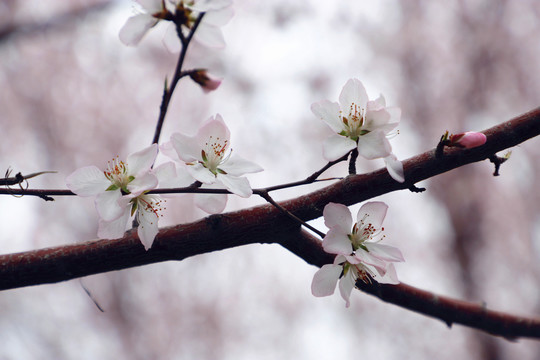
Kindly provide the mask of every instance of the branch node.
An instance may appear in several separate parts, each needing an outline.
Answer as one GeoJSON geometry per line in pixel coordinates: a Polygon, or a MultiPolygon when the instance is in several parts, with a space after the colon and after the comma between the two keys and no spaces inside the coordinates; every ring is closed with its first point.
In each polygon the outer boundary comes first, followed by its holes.
{"type": "Polygon", "coordinates": [[[415,184],[411,184],[408,186],[408,190],[414,193],[420,193],[426,191],[426,188],[422,187],[418,188],[415,184]]]}
{"type": "Polygon", "coordinates": [[[359,155],[358,148],[354,148],[351,152],[350,154],[349,165],[349,175],[355,175],[356,173],[356,161],[359,155]]]}
{"type": "Polygon", "coordinates": [[[500,157],[495,154],[491,155],[488,159],[493,163],[495,168],[494,171],[493,176],[498,176],[500,175],[499,171],[502,164],[508,160],[511,154],[511,152],[507,152],[503,157],[500,157]]]}

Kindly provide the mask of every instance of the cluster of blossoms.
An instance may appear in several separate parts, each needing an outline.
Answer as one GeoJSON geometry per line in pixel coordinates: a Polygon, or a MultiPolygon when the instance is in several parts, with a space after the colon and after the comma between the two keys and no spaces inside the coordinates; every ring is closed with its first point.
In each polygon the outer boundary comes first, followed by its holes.
{"type": "MultiPolygon", "coordinates": [[[[254,192],[244,174],[262,171],[260,166],[233,154],[230,144],[230,132],[219,114],[205,121],[194,136],[174,132],[169,141],[159,147],[155,144],[128,156],[126,162],[114,158],[105,171],[93,166],[82,167],[66,178],[68,189],[81,196],[94,196],[99,219],[98,238],[113,239],[122,237],[131,217],[135,216],[139,238],[147,251],[151,247],[158,232],[158,223],[163,201],[160,196],[149,193],[159,187],[175,188],[189,186],[210,189],[223,189],[242,197],[249,197],[254,192]],[[175,160],[153,168],[159,150],[175,160]]],[[[384,238],[382,225],[388,206],[381,202],[370,202],[361,207],[354,225],[348,207],[330,202],[324,209],[325,224],[330,229],[323,240],[324,251],[336,255],[334,263],[325,265],[315,274],[311,289],[315,296],[327,296],[334,292],[338,279],[341,294],[348,307],[351,292],[357,280],[398,283],[393,263],[403,261],[402,253],[396,248],[378,243],[384,238]]],[[[403,166],[393,153],[387,135],[400,123],[400,108],[386,106],[384,96],[370,102],[361,81],[352,78],[345,85],[339,97],[339,103],[324,100],[312,105],[312,112],[325,121],[336,133],[323,143],[323,156],[330,161],[336,160],[353,150],[366,159],[383,158],[390,174],[396,181],[404,182],[403,166]]],[[[143,12],[129,18],[119,34],[121,41],[127,45],[137,45],[148,31],[160,21],[167,21],[174,25],[164,40],[169,50],[176,51],[187,44],[187,34],[196,34],[196,39],[209,46],[221,47],[225,44],[219,26],[226,24],[232,16],[231,0],[138,0],[143,12]]],[[[208,213],[221,213],[227,204],[227,194],[214,194],[196,193],[195,204],[208,213]]],[[[203,68],[186,73],[206,91],[212,91],[220,85],[220,81],[212,79],[203,68]]]]}
{"type": "MultiPolygon", "coordinates": [[[[196,180],[202,183],[202,188],[224,188],[241,197],[248,197],[252,195],[252,190],[248,181],[242,174],[259,172],[263,170],[259,165],[244,159],[232,153],[230,146],[230,133],[220,114],[210,118],[201,126],[196,135],[191,137],[180,133],[173,133],[170,142],[163,145],[162,150],[170,152],[171,147],[175,150],[179,160],[185,164],[187,172],[196,180]]],[[[197,206],[209,213],[219,213],[224,210],[227,200],[227,194],[195,194],[195,202],[197,206]]]]}
{"type": "Polygon", "coordinates": [[[373,279],[381,283],[398,284],[398,280],[393,263],[405,261],[398,248],[378,243],[384,239],[382,224],[389,206],[382,202],[368,202],[361,207],[357,215],[357,221],[353,226],[351,214],[347,207],[341,204],[331,203],[327,204],[323,212],[325,225],[330,229],[323,240],[323,247],[326,252],[336,255],[334,263],[325,265],[315,273],[312,284],[312,294],[317,297],[333,295],[339,278],[339,288],[341,295],[346,302],[346,307],[350,305],[350,295],[357,280],[369,281],[373,279]]]}
{"type": "MultiPolygon", "coordinates": [[[[95,196],[95,202],[99,217],[98,237],[104,239],[114,239],[122,237],[126,230],[126,226],[131,216],[136,215],[139,238],[147,251],[151,246],[158,231],[158,219],[160,214],[162,199],[157,195],[147,194],[152,190],[160,187],[184,187],[197,181],[210,188],[225,189],[240,196],[249,197],[253,192],[247,179],[241,176],[247,173],[262,171],[261,167],[239,157],[233,157],[229,148],[230,133],[221,116],[217,115],[203,124],[196,136],[190,137],[177,133],[172,135],[170,144],[164,144],[163,148],[167,149],[172,145],[180,162],[179,164],[168,162],[152,169],[158,153],[158,148],[156,144],[128,156],[125,162],[117,158],[110,162],[108,168],[103,171],[95,166],[88,166],[77,170],[66,178],[67,187],[78,196],[95,196]]],[[[196,194],[196,203],[200,208],[210,213],[218,213],[224,210],[227,200],[227,194],[204,195],[196,194]]]]}
{"type": "Polygon", "coordinates": [[[207,46],[221,48],[226,45],[221,31],[219,27],[224,25],[233,17],[232,0],[137,0],[143,9],[140,13],[131,17],[122,28],[119,35],[122,42],[129,46],[136,46],[148,31],[161,21],[167,21],[173,24],[168,30],[163,41],[168,49],[172,52],[178,52],[181,45],[179,39],[194,27],[199,16],[205,13],[197,28],[195,39],[207,46]]]}
{"type": "Polygon", "coordinates": [[[384,159],[389,173],[397,182],[404,182],[403,165],[392,152],[391,146],[387,138],[390,132],[399,125],[401,110],[396,107],[386,107],[385,98],[381,95],[375,100],[369,101],[365,88],[358,79],[350,79],[344,86],[339,97],[339,103],[325,100],[313,104],[311,108],[313,113],[327,123],[330,128],[337,133],[326,140],[323,145],[323,156],[330,161],[336,160],[356,148],[359,155],[369,160],[380,158],[384,159]]]}

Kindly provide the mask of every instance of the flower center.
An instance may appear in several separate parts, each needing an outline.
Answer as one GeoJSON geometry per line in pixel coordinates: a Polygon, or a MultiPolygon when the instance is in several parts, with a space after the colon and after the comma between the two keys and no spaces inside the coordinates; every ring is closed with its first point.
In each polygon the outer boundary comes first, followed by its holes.
{"type": "Polygon", "coordinates": [[[158,216],[163,216],[159,213],[163,210],[162,203],[166,201],[157,196],[143,194],[131,200],[132,207],[131,208],[131,215],[132,217],[136,210],[141,210],[137,216],[142,216],[141,212],[151,212],[158,216]]]}
{"type": "Polygon", "coordinates": [[[227,153],[228,145],[228,140],[221,141],[219,137],[214,140],[213,136],[210,136],[209,141],[205,143],[205,148],[201,152],[202,160],[201,164],[210,170],[215,176],[219,173],[225,174],[226,173],[222,170],[217,167],[226,161],[230,157],[230,153],[231,152],[227,153]]]}
{"type": "Polygon", "coordinates": [[[190,29],[191,29],[197,19],[199,14],[190,9],[188,6],[191,6],[195,3],[192,1],[180,1],[177,6],[175,14],[176,20],[176,25],[183,25],[190,29]]]}
{"type": "Polygon", "coordinates": [[[342,117],[343,124],[345,125],[345,129],[339,134],[350,138],[355,141],[358,141],[359,137],[368,133],[369,133],[369,130],[362,129],[365,123],[365,109],[359,107],[353,103],[349,109],[349,113],[347,117],[342,117]]]}
{"type": "Polygon", "coordinates": [[[123,193],[128,194],[130,193],[126,186],[135,178],[132,176],[128,176],[128,171],[127,164],[122,161],[121,162],[118,157],[108,162],[108,168],[104,172],[104,174],[108,180],[112,183],[110,187],[106,191],[111,191],[120,189],[123,193]]]}
{"type": "Polygon", "coordinates": [[[368,253],[368,249],[364,245],[365,242],[375,238],[379,235],[384,231],[384,227],[377,229],[370,223],[365,222],[368,216],[367,213],[360,221],[353,226],[352,234],[349,235],[349,239],[351,240],[353,251],[360,249],[364,250],[368,253]]]}

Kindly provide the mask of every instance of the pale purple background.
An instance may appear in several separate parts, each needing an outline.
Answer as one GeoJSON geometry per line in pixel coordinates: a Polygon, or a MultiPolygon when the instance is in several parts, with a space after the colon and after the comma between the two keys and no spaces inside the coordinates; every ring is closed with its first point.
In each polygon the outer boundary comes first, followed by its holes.
{"type": "MultiPolygon", "coordinates": [[[[228,46],[222,52],[194,45],[188,57],[188,67],[207,67],[225,80],[219,89],[207,96],[191,81],[181,81],[165,124],[161,140],[168,140],[172,132],[194,133],[199,123],[219,111],[231,129],[233,151],[260,164],[266,171],[249,176],[254,188],[302,179],[324,165],[320,144],[332,132],[309,112],[311,103],[327,98],[335,102],[345,81],[354,76],[363,81],[371,97],[384,93],[388,104],[403,108],[400,135],[393,139],[394,152],[401,160],[434,147],[442,133],[485,129],[540,105],[540,4],[534,0],[420,1],[260,1],[236,0],[234,19],[223,29],[228,46]]],[[[524,340],[514,343],[459,326],[450,329],[442,322],[389,305],[357,291],[348,310],[339,295],[314,299],[309,288],[316,269],[277,245],[254,245],[81,279],[106,312],[100,313],[82,288],[79,280],[0,292],[0,359],[325,359],[348,358],[393,359],[539,359],[539,342],[524,340]]],[[[130,1],[116,1],[111,6],[68,21],[50,21],[71,8],[86,8],[92,1],[7,1],[0,1],[0,26],[26,24],[0,42],[0,123],[2,135],[0,169],[25,173],[57,169],[58,174],[39,177],[29,183],[36,188],[65,188],[64,178],[79,167],[92,164],[102,167],[115,156],[125,157],[151,143],[165,76],[171,76],[176,59],[161,43],[165,27],[155,28],[136,49],[125,47],[118,39],[118,30],[133,12],[130,1]],[[47,24],[46,28],[32,31],[31,24],[47,24]]],[[[401,281],[440,294],[481,303],[485,301],[490,308],[527,316],[540,316],[540,181],[539,140],[534,139],[516,148],[498,178],[491,176],[494,167],[487,162],[469,165],[420,184],[429,190],[421,195],[404,191],[377,198],[391,206],[385,224],[388,244],[399,246],[407,261],[397,267],[401,281]]],[[[8,253],[95,239],[98,218],[91,199],[57,197],[53,204],[36,198],[0,197],[0,253],[8,253]]],[[[169,199],[162,227],[204,217],[188,195],[169,199]]],[[[227,211],[263,203],[255,197],[250,199],[230,198],[227,211]]],[[[275,193],[276,199],[285,199],[318,187],[310,186],[275,193]]],[[[358,161],[359,172],[380,168],[382,162],[358,161]]],[[[341,176],[347,172],[344,163],[326,175],[341,176]]],[[[321,221],[313,222],[324,231],[321,221]]]]}

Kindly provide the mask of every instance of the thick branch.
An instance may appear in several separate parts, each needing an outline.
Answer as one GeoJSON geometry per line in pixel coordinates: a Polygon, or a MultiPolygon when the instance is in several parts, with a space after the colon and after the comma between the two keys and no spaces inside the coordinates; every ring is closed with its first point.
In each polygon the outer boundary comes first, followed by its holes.
{"type": "MultiPolygon", "coordinates": [[[[170,260],[180,260],[195,255],[253,243],[279,243],[313,265],[321,266],[332,261],[332,257],[321,250],[320,244],[298,228],[299,224],[270,204],[221,215],[214,215],[196,222],[161,229],[152,248],[146,252],[140,243],[135,232],[128,232],[122,239],[89,241],[77,244],[0,256],[0,290],[63,281],[88,275],[170,260]]],[[[485,131],[488,140],[484,146],[473,149],[446,149],[443,157],[435,158],[435,149],[404,161],[406,183],[396,183],[384,169],[368,174],[350,176],[330,186],[306,195],[279,204],[304,222],[322,216],[322,210],[329,201],[351,205],[391,191],[406,189],[417,182],[473,162],[484,160],[497,152],[513,146],[540,134],[540,107],[528,113],[485,131]]],[[[373,284],[362,290],[376,295],[382,299],[430,316],[435,316],[448,323],[456,322],[508,337],[528,336],[540,338],[540,322],[536,320],[526,320],[490,312],[476,305],[440,297],[435,299],[432,294],[404,285],[394,286],[373,284]],[[513,318],[514,325],[505,325],[505,317],[513,318]]]]}
{"type": "MultiPolygon", "coordinates": [[[[357,285],[360,290],[377,297],[382,300],[433,318],[439,319],[449,326],[455,323],[481,330],[491,334],[504,337],[511,340],[521,337],[540,338],[540,319],[535,319],[516,316],[500,312],[488,310],[486,303],[475,303],[458,300],[442,296],[404,284],[395,285],[381,284],[375,282],[368,284],[358,280],[357,285]]],[[[288,238],[280,244],[308,262],[319,267],[333,261],[333,256],[324,252],[321,241],[304,230],[290,242],[288,238]]]]}

